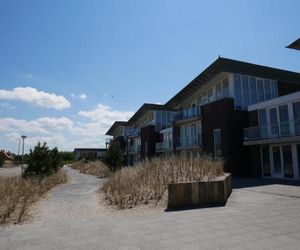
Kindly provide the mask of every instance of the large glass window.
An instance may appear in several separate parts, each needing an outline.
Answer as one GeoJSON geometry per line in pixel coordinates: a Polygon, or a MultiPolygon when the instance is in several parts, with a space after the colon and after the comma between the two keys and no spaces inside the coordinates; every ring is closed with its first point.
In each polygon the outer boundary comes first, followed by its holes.
{"type": "Polygon", "coordinates": [[[293,103],[294,120],[295,131],[296,135],[299,135],[300,133],[300,102],[295,102],[297,103],[293,103]]]}
{"type": "Polygon", "coordinates": [[[259,112],[259,124],[262,125],[267,125],[267,118],[266,109],[260,109],[259,112]]]}
{"type": "Polygon", "coordinates": [[[229,83],[228,78],[227,78],[223,80],[223,96],[225,97],[229,97],[229,83]]]}
{"type": "Polygon", "coordinates": [[[208,100],[207,93],[202,96],[202,102],[201,100],[202,104],[204,104],[208,102],[208,100]]]}
{"type": "Polygon", "coordinates": [[[288,112],[288,106],[286,105],[281,105],[283,106],[279,106],[279,112],[280,126],[280,130],[281,136],[286,136],[290,135],[290,128],[288,112]]]}
{"type": "Polygon", "coordinates": [[[242,93],[241,84],[240,75],[235,74],[234,77],[234,84],[235,100],[235,104],[236,108],[240,108],[241,109],[243,105],[242,100],[242,93]]]}
{"type": "Polygon", "coordinates": [[[216,85],[216,98],[217,100],[221,98],[222,96],[222,87],[221,83],[220,83],[216,85]]]}
{"type": "Polygon", "coordinates": [[[166,128],[167,126],[167,112],[166,111],[162,111],[162,119],[163,117],[162,121],[162,125],[163,123],[162,128],[166,128]]]}
{"type": "Polygon", "coordinates": [[[250,103],[249,92],[248,77],[243,75],[242,78],[242,85],[243,101],[243,107],[246,108],[250,103]]]}
{"type": "Polygon", "coordinates": [[[274,173],[276,174],[280,174],[282,173],[281,164],[281,159],[280,146],[273,146],[272,149],[273,163],[274,169],[274,173]]]}
{"type": "Polygon", "coordinates": [[[292,154],[291,145],[284,145],[282,146],[283,154],[284,172],[284,176],[288,178],[292,178],[294,177],[293,166],[292,154]]]}
{"type": "Polygon", "coordinates": [[[257,103],[257,97],[256,82],[256,78],[252,77],[249,77],[250,98],[250,104],[254,104],[257,103]]]}
{"type": "Polygon", "coordinates": [[[278,96],[278,93],[277,82],[273,80],[271,80],[271,98],[274,98],[278,96]]]}
{"type": "Polygon", "coordinates": [[[208,102],[212,102],[213,100],[213,89],[210,89],[208,92],[208,102]]]}
{"type": "Polygon", "coordinates": [[[265,100],[267,100],[271,99],[271,87],[270,80],[264,80],[264,88],[265,96],[265,100]]]}
{"type": "Polygon", "coordinates": [[[257,86],[258,98],[258,102],[260,102],[264,101],[264,91],[263,80],[259,79],[257,79],[257,86]]]}
{"type": "Polygon", "coordinates": [[[269,110],[270,124],[270,132],[272,136],[278,136],[279,134],[278,119],[277,112],[277,108],[272,108],[269,110]]]}
{"type": "Polygon", "coordinates": [[[261,147],[262,157],[262,161],[263,175],[266,176],[271,176],[270,162],[269,147],[268,145],[262,145],[261,147]]]}
{"type": "Polygon", "coordinates": [[[162,120],[162,116],[161,111],[156,111],[156,124],[157,128],[159,128],[160,129],[162,125],[162,121],[160,120],[162,120]]]}

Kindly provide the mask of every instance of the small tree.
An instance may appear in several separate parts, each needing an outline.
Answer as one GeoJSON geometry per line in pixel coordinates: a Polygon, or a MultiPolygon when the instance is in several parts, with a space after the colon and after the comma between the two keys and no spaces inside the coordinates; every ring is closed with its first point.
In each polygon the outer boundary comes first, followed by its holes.
{"type": "Polygon", "coordinates": [[[55,148],[51,150],[47,147],[46,143],[41,144],[39,141],[38,143],[35,147],[34,150],[30,150],[30,153],[27,160],[28,166],[25,172],[25,175],[42,175],[40,176],[47,175],[51,175],[57,171],[60,168],[61,164],[61,159],[58,151],[57,148],[55,148]]]}
{"type": "Polygon", "coordinates": [[[102,161],[106,164],[107,164],[111,171],[115,171],[120,168],[121,168],[122,165],[124,160],[122,149],[120,145],[119,141],[115,140],[111,140],[109,147],[106,151],[103,157],[102,161]]]}

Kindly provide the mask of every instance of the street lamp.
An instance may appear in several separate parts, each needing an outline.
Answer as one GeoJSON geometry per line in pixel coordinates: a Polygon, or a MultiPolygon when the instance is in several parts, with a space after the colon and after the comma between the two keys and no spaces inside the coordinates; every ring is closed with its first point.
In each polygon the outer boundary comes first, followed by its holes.
{"type": "Polygon", "coordinates": [[[22,147],[22,176],[24,173],[24,142],[27,137],[28,136],[22,135],[21,138],[23,142],[22,147]]]}

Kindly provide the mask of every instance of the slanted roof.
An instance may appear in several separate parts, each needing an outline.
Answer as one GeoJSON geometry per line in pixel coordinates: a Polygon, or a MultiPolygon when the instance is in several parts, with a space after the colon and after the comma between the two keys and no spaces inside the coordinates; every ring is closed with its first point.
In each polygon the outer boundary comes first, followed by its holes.
{"type": "Polygon", "coordinates": [[[300,50],[300,38],[298,39],[289,45],[285,47],[288,48],[293,49],[300,50]]]}
{"type": "Polygon", "coordinates": [[[165,105],[157,104],[152,104],[146,103],[142,105],[129,120],[128,123],[131,124],[138,120],[145,112],[150,111],[160,110],[161,111],[175,111],[172,108],[165,105]]]}
{"type": "Polygon", "coordinates": [[[300,84],[300,74],[298,73],[275,68],[239,61],[220,57],[216,60],[187,85],[168,101],[165,105],[174,108],[181,103],[188,97],[192,94],[201,86],[205,84],[210,80],[217,75],[222,72],[236,73],[255,76],[259,77],[291,82],[300,84]]]}
{"type": "Polygon", "coordinates": [[[115,121],[113,124],[106,133],[106,135],[112,135],[113,131],[119,126],[125,126],[129,124],[125,121],[115,121]]]}

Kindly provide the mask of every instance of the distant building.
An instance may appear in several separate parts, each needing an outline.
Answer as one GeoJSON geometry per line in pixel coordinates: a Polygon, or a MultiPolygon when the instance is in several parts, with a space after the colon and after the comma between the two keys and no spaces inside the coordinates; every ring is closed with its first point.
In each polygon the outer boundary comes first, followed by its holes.
{"type": "Polygon", "coordinates": [[[78,160],[82,159],[99,160],[105,153],[106,149],[102,148],[76,148],[74,149],[75,159],[78,160]]]}
{"type": "Polygon", "coordinates": [[[14,156],[11,152],[3,150],[0,150],[0,156],[4,158],[6,160],[12,160],[13,161],[14,160],[14,156]]]}

